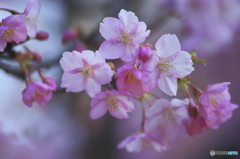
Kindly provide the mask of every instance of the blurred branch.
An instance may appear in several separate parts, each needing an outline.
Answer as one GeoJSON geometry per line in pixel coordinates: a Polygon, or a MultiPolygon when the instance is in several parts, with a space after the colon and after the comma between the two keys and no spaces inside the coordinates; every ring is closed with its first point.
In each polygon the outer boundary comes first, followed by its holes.
{"type": "Polygon", "coordinates": [[[25,76],[23,72],[17,67],[15,67],[11,65],[4,62],[2,62],[4,61],[0,59],[0,68],[5,71],[5,72],[15,76],[23,80],[25,79],[25,76]]]}

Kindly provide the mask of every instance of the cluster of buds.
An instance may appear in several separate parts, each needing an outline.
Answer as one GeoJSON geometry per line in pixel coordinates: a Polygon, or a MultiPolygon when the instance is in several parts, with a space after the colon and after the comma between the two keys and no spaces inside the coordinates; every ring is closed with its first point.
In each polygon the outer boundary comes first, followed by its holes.
{"type": "Polygon", "coordinates": [[[200,133],[207,128],[217,129],[219,124],[228,120],[232,116],[232,111],[238,107],[230,102],[230,95],[228,91],[229,82],[219,83],[210,85],[203,91],[191,85],[189,76],[194,69],[193,63],[205,62],[196,57],[195,52],[188,52],[181,50],[181,45],[176,35],[166,34],[160,37],[157,41],[154,49],[152,45],[144,43],[150,32],[144,22],[139,22],[137,16],[132,12],[122,9],[118,15],[118,18],[108,17],[104,18],[99,30],[105,40],[100,46],[99,50],[95,52],[88,50],[80,51],[64,52],[60,62],[64,72],[62,79],[61,87],[66,88],[66,92],[80,92],[85,90],[92,99],[90,105],[91,107],[90,116],[93,120],[102,117],[107,111],[114,117],[120,119],[129,118],[128,113],[134,110],[135,106],[132,99],[134,98],[139,100],[142,106],[142,119],[141,130],[135,134],[128,137],[118,145],[118,148],[125,148],[129,151],[139,151],[147,147],[151,147],[159,151],[166,149],[170,141],[183,134],[187,134],[192,136],[200,133]],[[175,98],[170,101],[156,96],[151,91],[158,88],[170,96],[176,96],[179,86],[184,92],[185,99],[180,100],[175,98]],[[115,68],[114,64],[105,61],[113,59],[121,59],[123,64],[120,68],[115,68]],[[191,89],[193,93],[189,93],[191,89]]]}
{"type": "Polygon", "coordinates": [[[56,90],[57,85],[55,79],[45,76],[40,69],[36,68],[31,61],[41,62],[42,58],[40,54],[32,51],[26,47],[24,47],[25,52],[17,52],[12,48],[15,46],[23,43],[31,39],[44,40],[48,39],[48,33],[41,31],[37,31],[37,27],[36,23],[40,10],[40,5],[38,0],[28,0],[27,5],[23,13],[21,13],[8,9],[0,8],[0,10],[7,11],[12,14],[11,15],[3,19],[0,25],[0,51],[2,56],[4,54],[15,60],[19,63],[20,69],[24,74],[26,82],[27,87],[22,92],[23,97],[23,101],[28,107],[32,107],[33,102],[37,102],[39,105],[43,106],[51,100],[53,92],[56,90]],[[30,75],[33,70],[37,71],[42,81],[42,82],[33,81],[30,75]]]}

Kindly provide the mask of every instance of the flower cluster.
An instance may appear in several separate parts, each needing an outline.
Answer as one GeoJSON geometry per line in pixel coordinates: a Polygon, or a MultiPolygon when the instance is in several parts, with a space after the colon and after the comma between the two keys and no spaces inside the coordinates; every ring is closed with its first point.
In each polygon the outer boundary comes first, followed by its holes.
{"type": "Polygon", "coordinates": [[[185,18],[181,26],[185,38],[183,39],[182,44],[185,49],[192,49],[192,47],[196,48],[203,53],[211,53],[217,52],[222,49],[225,45],[230,43],[236,32],[239,27],[240,12],[239,7],[239,1],[233,0],[227,0],[229,1],[221,0],[216,1],[202,0],[194,0],[196,1],[188,0],[181,1],[175,0],[158,0],[162,9],[166,9],[172,12],[179,17],[185,18]],[[219,32],[219,34],[214,34],[214,32],[219,32]],[[211,43],[211,45],[208,44],[211,43]]]}
{"type": "Polygon", "coordinates": [[[187,134],[192,136],[200,133],[207,128],[217,129],[219,124],[227,121],[232,116],[232,111],[238,107],[230,102],[230,95],[228,91],[229,82],[219,83],[210,85],[203,91],[197,88],[190,83],[190,75],[194,69],[193,63],[201,61],[193,52],[189,53],[181,49],[181,45],[176,35],[172,34],[166,34],[161,36],[157,41],[154,48],[151,44],[144,44],[145,39],[149,36],[150,32],[147,28],[145,23],[139,21],[136,15],[132,12],[122,9],[118,15],[118,18],[106,17],[100,25],[99,31],[105,40],[100,46],[99,51],[94,52],[89,50],[80,51],[64,52],[60,62],[64,72],[61,85],[68,92],[80,92],[85,90],[92,99],[90,105],[91,107],[90,116],[93,120],[102,117],[108,110],[111,115],[119,119],[129,118],[128,114],[135,109],[135,105],[132,99],[135,98],[141,102],[143,114],[142,120],[141,130],[137,133],[128,137],[118,145],[118,148],[125,148],[129,151],[139,151],[147,147],[151,147],[159,151],[164,150],[169,147],[169,142],[177,137],[181,135],[187,134]],[[169,100],[161,98],[153,100],[156,96],[150,92],[154,89],[159,89],[170,96],[176,96],[179,86],[184,92],[185,99],[181,100],[176,98],[169,100]],[[116,68],[113,63],[106,62],[106,60],[119,59],[123,62],[120,67],[116,68]]]}
{"type": "MultiPolygon", "coordinates": [[[[7,43],[15,42],[17,44],[26,40],[28,38],[26,37],[34,38],[36,35],[37,30],[36,28],[36,24],[38,16],[40,9],[40,5],[38,1],[39,0],[30,0],[27,2],[27,6],[23,13],[16,13],[5,18],[4,18],[0,24],[0,52],[4,51],[5,47],[6,47],[7,43]]],[[[12,13],[16,11],[6,10],[12,13]]]]}
{"type": "Polygon", "coordinates": [[[32,107],[32,104],[35,102],[42,106],[46,105],[46,103],[50,101],[52,97],[53,92],[55,92],[57,87],[56,81],[51,77],[46,77],[41,70],[35,67],[32,63],[32,61],[41,62],[42,58],[40,54],[32,51],[24,46],[25,52],[17,52],[12,48],[15,46],[25,42],[32,38],[39,40],[44,40],[48,38],[48,33],[41,31],[37,32],[37,27],[36,23],[40,10],[40,5],[38,0],[28,0],[27,5],[23,13],[20,13],[9,9],[1,8],[0,9],[8,12],[13,14],[5,18],[4,18],[0,24],[0,52],[6,53],[9,57],[13,58],[19,63],[20,69],[24,74],[27,86],[22,93],[23,103],[29,107],[32,107]],[[42,81],[42,82],[33,81],[30,74],[33,70],[38,71],[38,73],[42,81]]]}

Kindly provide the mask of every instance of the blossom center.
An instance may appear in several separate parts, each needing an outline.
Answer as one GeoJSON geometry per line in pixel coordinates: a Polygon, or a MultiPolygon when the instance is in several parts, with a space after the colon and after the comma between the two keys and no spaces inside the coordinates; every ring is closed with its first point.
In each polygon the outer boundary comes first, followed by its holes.
{"type": "Polygon", "coordinates": [[[125,77],[125,83],[127,83],[131,86],[136,85],[134,84],[139,84],[141,81],[138,79],[136,77],[133,72],[129,71],[125,74],[126,79],[125,77]]]}
{"type": "Polygon", "coordinates": [[[3,36],[4,40],[9,41],[7,42],[11,42],[15,35],[16,37],[17,35],[15,33],[14,29],[9,28],[5,30],[3,36]]]}
{"type": "Polygon", "coordinates": [[[31,18],[27,17],[26,16],[25,20],[27,23],[34,26],[38,20],[37,19],[38,17],[31,18]]]}
{"type": "Polygon", "coordinates": [[[129,36],[131,35],[125,32],[122,32],[121,34],[121,38],[120,38],[122,42],[124,45],[129,44],[132,40],[131,36],[129,36]]]}
{"type": "Polygon", "coordinates": [[[85,66],[83,70],[82,71],[83,76],[88,77],[92,77],[94,75],[93,68],[89,66],[85,66]]]}
{"type": "Polygon", "coordinates": [[[170,64],[171,60],[169,59],[162,59],[164,60],[160,60],[159,64],[159,68],[161,72],[166,72],[170,70],[175,67],[174,65],[170,64]]]}
{"type": "Polygon", "coordinates": [[[115,111],[119,111],[120,109],[116,101],[116,95],[109,95],[109,96],[107,100],[107,107],[108,107],[110,112],[115,111]]]}
{"type": "Polygon", "coordinates": [[[212,97],[211,99],[210,97],[210,102],[212,106],[218,107],[218,102],[216,101],[220,98],[216,97],[212,97]]]}
{"type": "Polygon", "coordinates": [[[163,112],[164,116],[165,115],[167,120],[171,120],[172,121],[176,120],[174,113],[172,108],[166,108],[163,112]]]}

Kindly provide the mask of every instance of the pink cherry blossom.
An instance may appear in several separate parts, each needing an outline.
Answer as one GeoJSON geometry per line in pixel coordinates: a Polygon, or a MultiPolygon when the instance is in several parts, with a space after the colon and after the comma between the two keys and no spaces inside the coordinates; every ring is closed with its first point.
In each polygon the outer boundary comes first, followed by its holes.
{"type": "Polygon", "coordinates": [[[148,29],[146,32],[146,24],[143,22],[139,22],[138,19],[133,12],[127,12],[126,10],[122,9],[118,15],[119,19],[111,17],[107,17],[103,19],[103,23],[100,24],[100,28],[99,30],[101,34],[106,40],[101,45],[99,51],[106,59],[114,59],[121,58],[121,60],[128,62],[128,61],[132,61],[137,55],[137,50],[140,43],[143,43],[148,36],[150,32],[148,29]]]}
{"type": "Polygon", "coordinates": [[[189,100],[187,99],[181,100],[177,99],[173,99],[170,101],[161,98],[155,101],[151,108],[147,109],[146,114],[146,121],[144,127],[146,132],[150,134],[152,138],[162,145],[166,145],[169,141],[174,139],[178,136],[186,133],[185,130],[184,123],[182,123],[186,120],[189,120],[189,116],[187,110],[187,105],[189,104],[189,100]]]}
{"type": "Polygon", "coordinates": [[[28,107],[32,107],[33,102],[35,102],[42,106],[45,106],[47,102],[49,102],[51,100],[52,96],[52,88],[48,85],[44,83],[38,82],[34,82],[30,84],[23,90],[22,94],[23,96],[23,101],[28,107]]]}
{"type": "Polygon", "coordinates": [[[208,86],[200,97],[199,100],[201,105],[200,108],[200,112],[202,116],[203,116],[208,127],[210,127],[214,129],[218,128],[220,123],[226,122],[227,120],[231,118],[232,115],[232,111],[236,109],[239,106],[230,102],[231,97],[228,91],[228,86],[231,82],[224,82],[222,83],[218,83],[211,85],[208,86]]]}
{"type": "Polygon", "coordinates": [[[155,141],[150,138],[148,134],[144,133],[138,133],[140,134],[133,135],[128,137],[121,142],[118,146],[119,149],[126,148],[128,152],[140,152],[141,150],[149,147],[150,148],[154,148],[155,150],[160,152],[161,151],[167,149],[167,147],[161,145],[155,141]]]}
{"type": "Polygon", "coordinates": [[[158,85],[161,90],[169,95],[176,95],[177,91],[177,78],[182,78],[190,74],[194,69],[193,66],[192,68],[193,63],[191,59],[191,55],[185,51],[181,51],[181,46],[179,41],[176,35],[175,35],[166,34],[159,38],[155,45],[156,51],[153,52],[153,55],[151,59],[145,63],[141,65],[141,70],[152,72],[151,74],[151,78],[156,80],[153,81],[156,81],[154,85],[158,84],[158,85]]]}
{"type": "Polygon", "coordinates": [[[39,0],[28,0],[26,9],[25,10],[23,14],[24,16],[24,22],[27,28],[27,34],[30,38],[34,38],[36,35],[37,29],[36,24],[37,20],[40,10],[40,5],[38,1],[39,0]]]}
{"type": "Polygon", "coordinates": [[[146,73],[142,73],[141,70],[140,70],[133,66],[128,65],[124,65],[117,71],[116,76],[117,80],[116,81],[117,87],[120,92],[124,92],[134,96],[136,97],[140,97],[143,93],[145,93],[149,92],[150,88],[148,85],[148,81],[150,81],[150,79],[146,73]]]}
{"type": "Polygon", "coordinates": [[[102,55],[101,56],[98,52],[94,53],[95,52],[88,50],[86,50],[81,53],[76,51],[70,52],[65,52],[63,53],[63,57],[61,58],[60,63],[64,71],[64,74],[63,74],[61,87],[66,88],[67,93],[68,92],[80,92],[84,90],[86,90],[88,94],[92,97],[97,93],[101,91],[101,85],[109,83],[113,74],[110,67],[105,61],[105,60],[102,55]]]}
{"type": "Polygon", "coordinates": [[[47,40],[49,38],[49,34],[47,32],[43,31],[38,31],[36,34],[36,35],[35,39],[42,40],[47,40]]]}
{"type": "Polygon", "coordinates": [[[108,90],[108,91],[97,93],[93,98],[90,105],[91,105],[92,109],[91,108],[90,116],[92,119],[96,119],[102,117],[109,109],[109,113],[113,116],[120,119],[129,117],[127,113],[132,111],[133,109],[134,111],[134,105],[130,97],[119,92],[120,91],[114,90],[108,90]]]}
{"type": "Polygon", "coordinates": [[[26,40],[27,35],[27,31],[26,27],[23,22],[24,20],[24,16],[22,15],[11,15],[2,20],[2,23],[0,23],[0,51],[3,51],[8,43],[13,41],[17,43],[21,42],[25,40],[26,40]]]}

